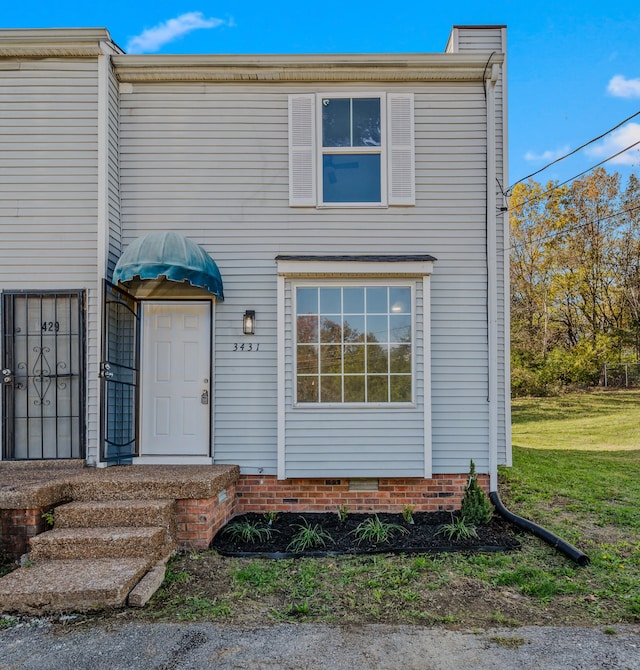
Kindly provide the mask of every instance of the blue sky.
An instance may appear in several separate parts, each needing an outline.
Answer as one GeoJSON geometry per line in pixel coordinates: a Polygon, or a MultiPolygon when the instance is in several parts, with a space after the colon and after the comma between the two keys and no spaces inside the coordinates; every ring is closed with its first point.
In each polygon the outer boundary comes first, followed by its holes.
{"type": "MultiPolygon", "coordinates": [[[[106,27],[117,44],[130,53],[330,53],[443,52],[452,25],[495,24],[508,25],[510,184],[601,134],[640,111],[640,2],[636,0],[564,0],[560,2],[510,0],[441,2],[383,2],[379,0],[326,0],[318,5],[302,2],[264,2],[229,0],[113,0],[97,3],[35,0],[24,4],[7,2],[0,17],[1,28],[66,27],[106,27]]],[[[640,140],[640,114],[604,139],[535,177],[540,181],[568,179],[640,140]]],[[[609,171],[640,173],[640,145],[605,164],[609,171]]]]}

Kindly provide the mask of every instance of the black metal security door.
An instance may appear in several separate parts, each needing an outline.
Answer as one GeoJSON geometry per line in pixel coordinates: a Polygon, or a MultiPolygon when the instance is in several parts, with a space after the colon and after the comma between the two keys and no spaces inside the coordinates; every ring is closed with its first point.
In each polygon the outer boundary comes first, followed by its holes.
{"type": "Polygon", "coordinates": [[[85,454],[85,429],[84,410],[85,388],[84,359],[84,292],[43,292],[8,291],[3,294],[3,367],[2,371],[3,441],[3,458],[10,460],[29,460],[82,458],[85,454]]]}
{"type": "Polygon", "coordinates": [[[137,453],[137,442],[138,430],[137,419],[139,364],[139,328],[138,301],[132,296],[106,281],[105,285],[103,350],[100,375],[102,379],[102,461],[111,464],[128,464],[137,453]]]}

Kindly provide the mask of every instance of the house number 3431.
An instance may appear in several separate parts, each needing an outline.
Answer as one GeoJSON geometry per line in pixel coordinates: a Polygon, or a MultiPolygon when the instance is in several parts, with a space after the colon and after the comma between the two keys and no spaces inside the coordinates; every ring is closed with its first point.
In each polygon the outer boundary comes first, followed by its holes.
{"type": "Polygon", "coordinates": [[[233,343],[233,352],[239,351],[246,352],[259,351],[260,343],[233,343]]]}

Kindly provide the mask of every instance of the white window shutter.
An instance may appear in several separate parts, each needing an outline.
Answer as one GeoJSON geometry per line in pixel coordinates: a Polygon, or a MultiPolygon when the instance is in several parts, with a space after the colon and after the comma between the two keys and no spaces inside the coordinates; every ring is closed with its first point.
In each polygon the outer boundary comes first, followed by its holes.
{"type": "Polygon", "coordinates": [[[387,93],[388,143],[387,159],[388,163],[388,205],[415,205],[415,157],[414,134],[414,98],[412,93],[387,93]]]}
{"type": "Polygon", "coordinates": [[[289,96],[289,206],[316,206],[316,168],[315,145],[315,94],[298,94],[289,96]]]}

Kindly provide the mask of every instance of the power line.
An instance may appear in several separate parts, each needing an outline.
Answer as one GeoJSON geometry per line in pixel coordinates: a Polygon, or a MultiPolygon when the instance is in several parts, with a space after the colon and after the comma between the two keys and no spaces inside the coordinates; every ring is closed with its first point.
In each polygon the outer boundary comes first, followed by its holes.
{"type": "Polygon", "coordinates": [[[612,128],[603,133],[564,155],[554,160],[538,170],[517,181],[508,188],[506,192],[510,192],[514,186],[529,179],[530,178],[544,171],[553,165],[573,155],[593,143],[603,138],[626,123],[640,114],[640,109],[639,111],[625,119],[612,128]]]}
{"type": "Polygon", "coordinates": [[[534,239],[523,242],[516,243],[504,250],[506,251],[510,251],[516,248],[528,246],[532,244],[536,244],[545,240],[550,239],[563,234],[573,232],[596,222],[600,223],[601,222],[620,215],[638,210],[640,210],[640,205],[636,205],[631,207],[614,212],[611,214],[587,221],[583,222],[558,230],[553,231],[547,234],[534,239]]]}
{"type": "Polygon", "coordinates": [[[633,148],[640,145],[640,139],[638,141],[614,154],[580,173],[572,177],[540,194],[528,199],[521,203],[514,205],[508,209],[515,209],[523,207],[531,202],[542,198],[550,193],[601,166],[607,162],[633,148]]]}

